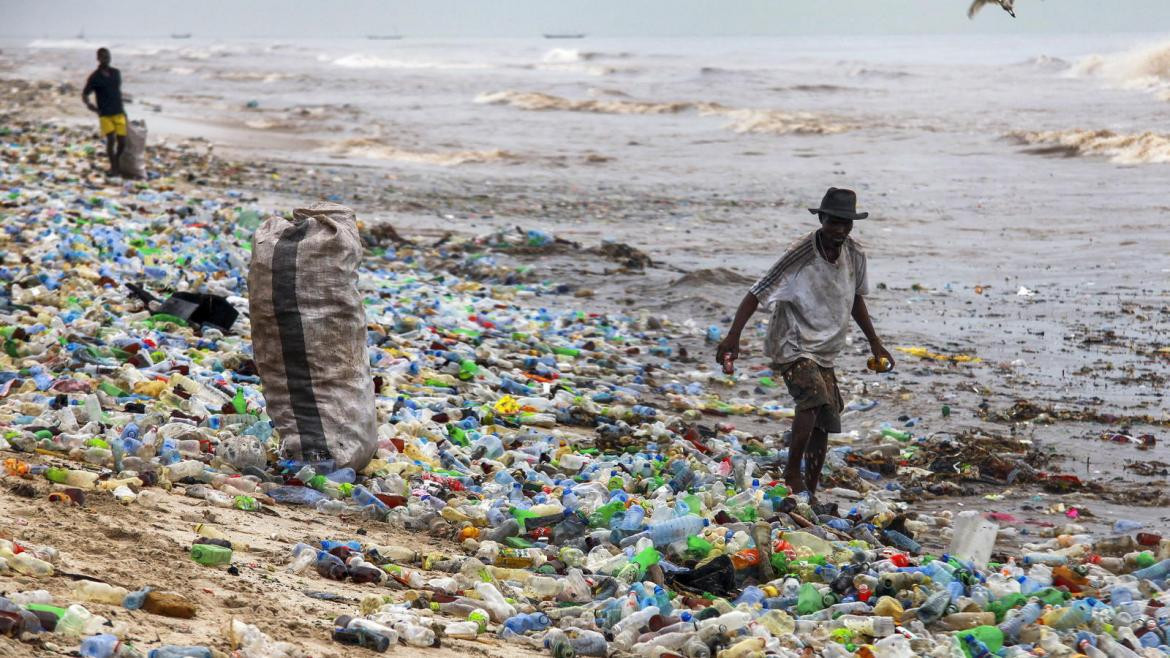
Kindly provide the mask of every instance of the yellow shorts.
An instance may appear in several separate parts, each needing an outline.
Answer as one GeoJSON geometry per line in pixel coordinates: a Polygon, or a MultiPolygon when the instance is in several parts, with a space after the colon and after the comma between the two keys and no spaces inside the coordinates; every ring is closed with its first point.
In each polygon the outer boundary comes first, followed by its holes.
{"type": "Polygon", "coordinates": [[[125,113],[105,116],[99,116],[100,131],[104,137],[112,132],[119,136],[127,136],[127,121],[125,113]]]}

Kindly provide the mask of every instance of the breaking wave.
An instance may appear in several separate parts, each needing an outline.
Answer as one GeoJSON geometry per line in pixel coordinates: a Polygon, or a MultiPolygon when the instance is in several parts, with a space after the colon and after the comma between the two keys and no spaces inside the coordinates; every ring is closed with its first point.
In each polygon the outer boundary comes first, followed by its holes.
{"type": "Polygon", "coordinates": [[[81,39],[37,39],[30,41],[27,47],[37,49],[69,49],[96,50],[93,42],[88,41],[81,39]]]}
{"type": "Polygon", "coordinates": [[[1042,54],[1028,59],[1022,62],[1023,65],[1043,70],[1058,71],[1067,69],[1072,65],[1067,60],[1042,54]]]}
{"type": "Polygon", "coordinates": [[[729,127],[736,133],[756,133],[777,135],[790,134],[820,135],[837,134],[853,130],[857,126],[833,120],[819,115],[804,112],[792,113],[774,110],[740,109],[723,111],[721,114],[733,120],[729,127]]]}
{"type": "Polygon", "coordinates": [[[240,82],[260,82],[266,84],[289,79],[297,77],[292,74],[273,72],[251,71],[231,70],[233,71],[218,71],[211,74],[211,77],[221,80],[240,82]]]}
{"type": "Polygon", "coordinates": [[[559,70],[577,70],[590,75],[605,76],[623,72],[633,72],[633,68],[621,68],[613,66],[591,63],[597,59],[623,58],[629,55],[625,53],[611,54],[566,48],[554,48],[543,55],[538,65],[522,68],[533,68],[559,70]]]}
{"type": "Polygon", "coordinates": [[[1151,132],[1126,134],[1105,130],[1089,131],[1071,130],[1064,131],[1015,132],[1009,135],[1021,143],[1035,147],[1029,151],[1041,155],[1088,156],[1105,157],[1116,164],[1159,164],[1170,163],[1170,135],[1151,132]]]}
{"type": "Polygon", "coordinates": [[[505,105],[531,111],[567,111],[612,114],[674,114],[692,110],[717,109],[723,107],[715,103],[699,103],[686,101],[668,102],[656,102],[616,99],[570,99],[540,92],[502,91],[479,94],[475,99],[475,103],[505,105]]]}
{"type": "Polygon", "coordinates": [[[874,69],[862,67],[858,67],[847,71],[850,77],[885,79],[899,79],[913,76],[913,74],[903,71],[878,69],[874,69]]]}
{"type": "Polygon", "coordinates": [[[1102,77],[1123,88],[1144,90],[1154,94],[1161,100],[1170,102],[1170,41],[1138,48],[1118,53],[1103,55],[1097,54],[1089,55],[1077,61],[1068,72],[1075,77],[1102,77]]]}
{"type": "Polygon", "coordinates": [[[854,129],[856,126],[811,113],[795,113],[764,109],[737,109],[713,102],[689,101],[657,102],[606,98],[570,99],[540,92],[502,91],[481,94],[474,99],[476,103],[505,105],[531,111],[567,111],[609,114],[648,115],[676,114],[693,111],[703,116],[725,117],[732,120],[728,127],[736,133],[789,134],[835,134],[854,129]]]}
{"type": "Polygon", "coordinates": [[[486,69],[492,66],[484,63],[431,61],[427,60],[414,61],[386,58],[363,53],[354,53],[333,59],[323,56],[319,58],[336,66],[355,69],[422,69],[445,70],[486,69]]]}
{"type": "Polygon", "coordinates": [[[406,149],[390,145],[373,138],[354,138],[326,147],[325,151],[339,156],[380,160],[389,160],[419,164],[426,164],[446,166],[512,160],[516,160],[517,156],[509,152],[498,149],[477,151],[473,150],[449,151],[421,151],[406,149]]]}
{"type": "Polygon", "coordinates": [[[631,53],[625,52],[609,53],[594,51],[583,51],[578,49],[568,48],[553,48],[545,53],[542,57],[542,61],[546,63],[572,63],[586,61],[591,61],[601,59],[626,59],[631,57],[631,53]]]}

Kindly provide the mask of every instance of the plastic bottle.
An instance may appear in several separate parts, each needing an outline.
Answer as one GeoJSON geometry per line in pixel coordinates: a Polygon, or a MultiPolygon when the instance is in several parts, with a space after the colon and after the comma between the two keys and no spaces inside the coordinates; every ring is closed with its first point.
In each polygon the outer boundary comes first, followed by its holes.
{"type": "Polygon", "coordinates": [[[447,637],[461,639],[474,639],[478,636],[479,630],[479,624],[474,621],[465,621],[461,622],[456,622],[448,623],[444,628],[443,634],[447,637]]]}
{"type": "Polygon", "coordinates": [[[879,616],[866,616],[844,615],[833,620],[837,623],[853,632],[879,638],[891,635],[895,632],[895,624],[891,618],[879,616]]]}
{"type": "Polygon", "coordinates": [[[434,645],[436,640],[436,635],[430,628],[407,622],[396,623],[394,627],[398,633],[401,640],[410,646],[425,647],[430,647],[434,645]]]}
{"type": "Polygon", "coordinates": [[[111,605],[122,605],[124,600],[129,593],[127,589],[99,582],[89,581],[80,581],[74,586],[73,593],[74,597],[83,601],[103,603],[111,605]]]}
{"type": "Polygon", "coordinates": [[[26,551],[7,558],[7,563],[10,568],[24,575],[39,578],[46,578],[52,576],[54,572],[53,566],[48,562],[35,557],[26,551]]]}
{"type": "Polygon", "coordinates": [[[112,658],[120,653],[118,651],[120,643],[119,637],[109,634],[101,634],[85,638],[81,643],[79,653],[82,658],[112,658]]]}
{"type": "Polygon", "coordinates": [[[1026,626],[1035,622],[1042,615],[1044,610],[1042,605],[1036,601],[1032,601],[1017,611],[998,626],[1005,637],[1013,640],[1019,637],[1020,631],[1026,626]]]}
{"type": "Polygon", "coordinates": [[[191,546],[190,554],[191,558],[197,562],[205,566],[216,566],[230,563],[232,558],[232,549],[219,546],[203,544],[195,544],[191,546]]]}
{"type": "Polygon", "coordinates": [[[391,645],[391,640],[385,634],[360,628],[350,628],[334,628],[332,632],[332,639],[338,643],[366,648],[379,653],[387,651],[391,645]]]}
{"type": "Polygon", "coordinates": [[[56,629],[56,633],[69,637],[78,637],[87,633],[94,620],[94,616],[85,608],[79,604],[73,604],[68,607],[65,613],[58,622],[56,629]]]}
{"type": "Polygon", "coordinates": [[[292,550],[292,559],[286,567],[287,571],[293,573],[302,573],[315,563],[317,559],[318,550],[312,546],[302,543],[297,543],[292,550]]]}
{"type": "Polygon", "coordinates": [[[480,582],[475,585],[475,590],[483,601],[483,606],[490,614],[493,620],[500,623],[516,614],[515,608],[506,602],[503,597],[493,584],[484,582],[480,582]]]}
{"type": "Polygon", "coordinates": [[[653,541],[655,546],[665,546],[676,542],[685,540],[688,536],[699,534],[709,524],[708,520],[696,515],[688,515],[666,521],[650,524],[645,534],[653,541]]]}
{"type": "Polygon", "coordinates": [[[522,634],[532,631],[542,630],[548,627],[550,623],[548,616],[543,613],[537,612],[536,613],[520,614],[511,617],[504,621],[503,628],[513,633],[522,634]]]}
{"type": "Polygon", "coordinates": [[[1043,624],[1058,630],[1064,630],[1074,628],[1089,621],[1092,616],[1091,607],[1085,601],[1077,601],[1063,608],[1056,608],[1042,616],[1043,624]]]}

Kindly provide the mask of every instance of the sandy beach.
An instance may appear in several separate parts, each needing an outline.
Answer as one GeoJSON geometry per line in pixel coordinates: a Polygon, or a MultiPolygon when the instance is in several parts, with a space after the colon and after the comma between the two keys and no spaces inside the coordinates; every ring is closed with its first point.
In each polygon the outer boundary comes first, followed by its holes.
{"type": "MultiPolygon", "coordinates": [[[[876,408],[848,414],[834,445],[868,446],[882,427],[908,428],[916,435],[953,441],[954,451],[912,461],[955,475],[903,482],[902,498],[922,512],[970,509],[1005,514],[999,550],[1006,551],[1073,520],[1091,533],[1107,534],[1116,521],[1129,518],[1162,529],[1170,518],[1165,482],[1170,468],[1170,403],[1165,394],[1169,372],[1170,248],[1163,166],[1156,158],[1114,161],[1024,126],[974,126],[949,150],[962,167],[938,168],[928,140],[936,129],[930,112],[900,119],[915,129],[886,127],[864,108],[845,118],[816,110],[825,91],[786,91],[785,111],[806,118],[765,117],[785,124],[762,140],[735,98],[720,98],[721,108],[636,106],[613,94],[609,106],[565,105],[575,88],[546,99],[511,95],[474,99],[470,109],[510,113],[510,121],[535,123],[529,143],[499,144],[507,135],[466,126],[451,140],[436,139],[443,127],[405,120],[404,142],[350,132],[373,121],[364,109],[347,116],[338,102],[321,111],[337,128],[306,127],[307,109],[262,107],[251,119],[232,96],[209,100],[224,112],[201,112],[156,86],[130,106],[131,117],[145,119],[167,183],[185,194],[234,199],[275,213],[324,199],[352,206],[367,226],[389,225],[419,245],[518,230],[542,230],[560,239],[552,248],[492,251],[497,266],[567,287],[559,303],[584,311],[660,319],[674,352],[670,358],[641,353],[638,360],[675,365],[662,381],[716,369],[706,327],[726,329],[739,298],[791,240],[816,227],[807,211],[827,185],[852,184],[873,216],[854,232],[869,254],[874,323],[899,362],[893,374],[867,373],[865,342],[857,330],[838,370],[846,399],[872,399],[876,408]],[[534,146],[556,120],[581,131],[565,149],[534,146]],[[747,121],[716,138],[691,132],[703,113],[723,113],[714,125],[747,121]],[[643,268],[605,255],[605,243],[627,244],[652,262],[643,268]],[[668,153],[637,157],[636,139],[668,153]],[[881,140],[912,142],[895,154],[881,140]],[[653,136],[670,133],[677,139],[663,146],[653,136]]],[[[186,594],[200,606],[196,619],[183,622],[96,604],[92,610],[132,625],[135,639],[150,643],[209,643],[227,651],[223,625],[236,617],[322,657],[366,654],[329,641],[330,619],[353,611],[369,588],[283,572],[289,545],[326,537],[353,538],[449,554],[460,552],[453,539],[282,506],[268,516],[212,508],[193,498],[170,494],[158,509],[125,506],[95,494],[84,508],[47,503],[48,482],[0,489],[0,535],[59,548],[65,570],[129,587],[147,583],[186,594]],[[239,575],[196,568],[185,555],[196,523],[212,523],[250,546],[238,558],[239,575]],[[338,600],[313,598],[322,589],[338,600]]],[[[92,123],[52,56],[34,72],[21,58],[28,53],[5,46],[0,56],[1,116],[46,125],[81,141],[92,123]]],[[[763,314],[746,333],[740,378],[719,397],[790,404],[782,386],[761,382],[763,314]]],[[[492,638],[477,642],[453,641],[425,655],[528,655],[527,647],[492,638]]],[[[720,418],[776,447],[791,421],[752,415],[720,418]]],[[[66,656],[75,646],[21,643],[0,637],[0,656],[66,656]]],[[[584,57],[545,54],[543,66],[613,66],[618,77],[631,58],[584,57]]],[[[5,591],[45,586],[44,581],[0,575],[5,591]]],[[[84,184],[114,195],[123,182],[89,177],[84,184]]],[[[1116,120],[1075,129],[1127,131],[1116,120]]],[[[241,63],[236,79],[293,72],[254,72],[241,63]]],[[[56,577],[47,588],[66,596],[71,581],[56,577]]],[[[873,88],[853,94],[879,96],[892,92],[873,88]]],[[[1063,88],[1080,82],[1066,77],[1052,84],[1063,88]]],[[[422,100],[407,116],[426,112],[422,100]]]]}

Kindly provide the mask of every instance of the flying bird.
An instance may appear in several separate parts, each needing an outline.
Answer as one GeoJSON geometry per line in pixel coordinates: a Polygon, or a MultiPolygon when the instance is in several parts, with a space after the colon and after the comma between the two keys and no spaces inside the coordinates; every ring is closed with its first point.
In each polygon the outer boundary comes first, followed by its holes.
{"type": "Polygon", "coordinates": [[[1016,17],[1014,10],[1014,0],[974,0],[971,5],[968,11],[968,17],[973,19],[976,13],[980,11],[984,5],[991,4],[997,4],[1001,7],[1014,18],[1016,17]]]}

